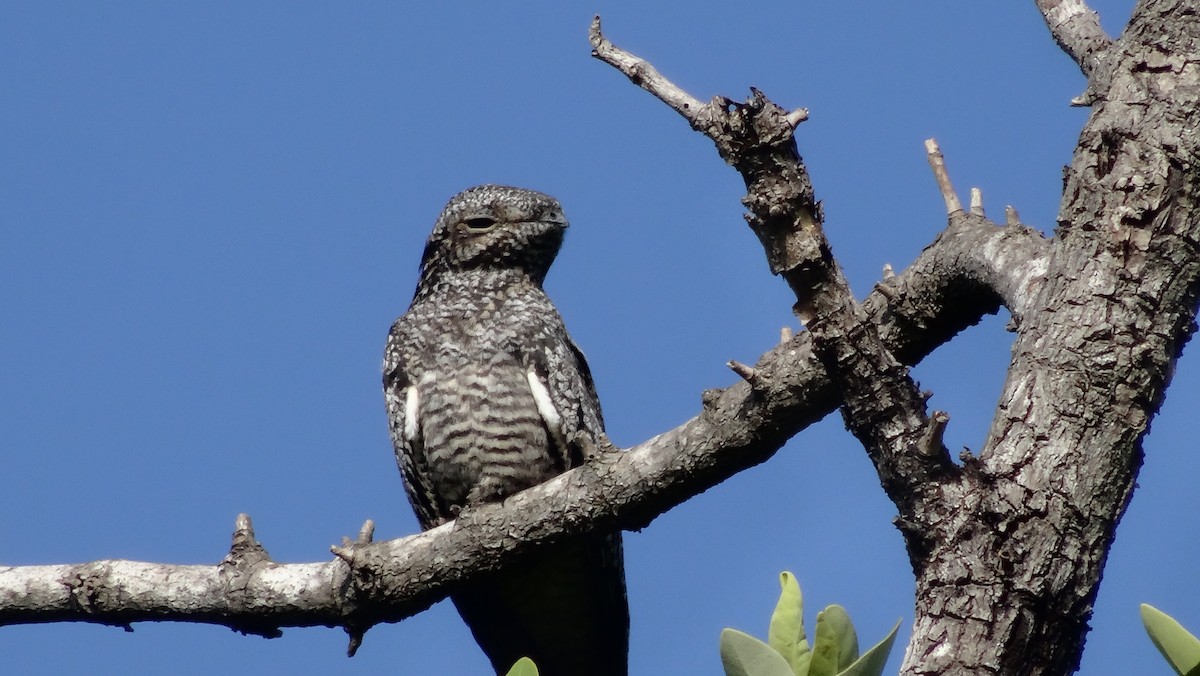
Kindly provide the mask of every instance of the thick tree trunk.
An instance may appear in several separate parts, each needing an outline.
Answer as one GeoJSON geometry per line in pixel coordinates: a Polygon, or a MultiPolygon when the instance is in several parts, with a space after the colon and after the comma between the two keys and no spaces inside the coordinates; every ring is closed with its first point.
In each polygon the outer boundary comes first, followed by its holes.
{"type": "Polygon", "coordinates": [[[917,565],[917,618],[903,673],[1066,674],[1076,669],[1106,556],[1141,463],[1141,441],[1163,397],[1174,362],[1193,329],[1200,264],[1197,256],[1200,228],[1197,132],[1200,120],[1200,19],[1195,1],[1142,2],[1122,38],[1107,49],[1092,76],[1093,114],[1082,134],[1068,176],[1044,286],[1019,317],[1012,362],[987,443],[978,458],[968,461],[961,478],[925,506],[920,527],[932,535],[930,552],[917,565]]]}

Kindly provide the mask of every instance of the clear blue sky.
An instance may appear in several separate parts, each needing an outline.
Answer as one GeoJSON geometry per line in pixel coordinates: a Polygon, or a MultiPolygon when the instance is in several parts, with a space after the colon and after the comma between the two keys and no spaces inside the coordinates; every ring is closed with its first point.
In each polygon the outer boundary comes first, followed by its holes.
{"type": "MultiPolygon", "coordinates": [[[[733,3],[435,3],[4,3],[0,8],[0,466],[4,485],[3,565],[123,558],[180,563],[216,562],[225,554],[236,513],[250,512],[262,541],[279,562],[325,560],[329,546],[371,516],[384,539],[416,531],[388,443],[378,379],[384,336],[411,296],[420,248],[447,197],[473,183],[500,182],[540,189],[560,198],[573,225],[547,287],[592,363],[613,440],[631,446],[697,413],[702,389],[734,383],[725,360],[754,361],[792,321],[787,288],[768,274],[760,248],[740,218],[741,179],[675,114],[589,55],[585,30],[598,10],[613,41],[643,56],[698,97],[744,96],[753,84],[784,106],[811,108],[798,140],[825,208],[830,239],[860,295],[870,289],[884,263],[905,267],[944,225],[943,207],[925,162],[922,139],[938,137],[959,191],[980,185],[992,215],[1011,202],[1031,225],[1052,229],[1065,165],[1087,112],[1066,105],[1085,85],[1075,66],[1053,45],[1031,2],[769,2],[751,11],[733,3]]],[[[898,618],[906,620],[892,664],[898,664],[912,616],[912,580],[893,514],[862,451],[835,415],[793,440],[777,457],[688,502],[626,539],[634,674],[718,674],[717,633],[726,625],[763,635],[782,569],[798,574],[812,612],[830,602],[845,604],[869,645],[898,618]]],[[[371,630],[358,656],[348,661],[340,629],[290,630],[273,642],[203,625],[142,624],[131,635],[110,627],[67,625],[0,628],[4,669],[17,674],[482,673],[485,663],[452,609],[445,603],[418,617],[371,630]]],[[[1186,353],[1147,446],[1146,464],[1108,565],[1082,667],[1088,674],[1167,673],[1139,625],[1137,602],[1150,601],[1200,631],[1195,565],[1200,548],[1193,411],[1200,400],[1200,362],[1186,353]]],[[[967,332],[915,370],[937,407],[950,411],[949,443],[980,448],[1012,342],[999,316],[967,332]]],[[[1121,29],[1131,1],[1094,2],[1111,33],[1121,29]]]]}

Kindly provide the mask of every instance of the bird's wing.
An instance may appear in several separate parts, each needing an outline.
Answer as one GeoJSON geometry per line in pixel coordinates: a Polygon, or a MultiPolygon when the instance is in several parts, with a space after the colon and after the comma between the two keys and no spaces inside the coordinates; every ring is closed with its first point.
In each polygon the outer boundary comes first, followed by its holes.
{"type": "MultiPolygon", "coordinates": [[[[581,465],[583,460],[571,441],[577,433],[584,432],[596,442],[603,433],[603,420],[600,405],[592,375],[583,354],[567,334],[560,318],[555,314],[548,317],[544,329],[538,332],[534,346],[525,357],[532,381],[535,376],[543,387],[559,419],[559,431],[551,430],[556,442],[552,451],[563,464],[559,472],[581,465]]],[[[539,394],[536,387],[532,387],[536,399],[539,394]]]]}
{"type": "Polygon", "coordinates": [[[428,481],[429,473],[418,412],[420,407],[418,389],[406,369],[406,360],[397,340],[397,332],[395,327],[389,337],[386,351],[383,378],[383,386],[391,436],[397,463],[401,470],[407,495],[423,530],[442,524],[449,517],[448,510],[439,508],[441,504],[428,481]]]}
{"type": "Polygon", "coordinates": [[[591,408],[594,412],[598,426],[597,432],[603,432],[604,427],[602,410],[591,370],[584,354],[574,341],[568,336],[566,340],[567,347],[577,363],[583,386],[585,399],[591,403],[591,408]]]}

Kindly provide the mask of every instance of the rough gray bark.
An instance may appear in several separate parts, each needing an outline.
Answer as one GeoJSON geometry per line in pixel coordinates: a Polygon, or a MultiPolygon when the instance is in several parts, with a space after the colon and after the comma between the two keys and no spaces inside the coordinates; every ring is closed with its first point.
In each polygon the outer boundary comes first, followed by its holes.
{"type": "Polygon", "coordinates": [[[954,481],[937,486],[917,511],[917,526],[930,548],[917,569],[917,621],[905,666],[906,673],[1069,673],[1076,668],[1102,569],[1117,523],[1128,502],[1141,461],[1141,441],[1162,400],[1176,358],[1192,331],[1200,269],[1196,132],[1200,122],[1200,27],[1196,2],[1141,2],[1123,36],[1105,50],[1102,69],[1091,70],[1092,116],[1083,131],[1067,179],[1055,236],[1050,242],[1046,282],[1021,312],[1012,362],[985,447],[954,481]]]}
{"type": "Polygon", "coordinates": [[[908,269],[881,282],[861,304],[852,297],[822,232],[822,216],[792,135],[806,112],[781,110],[756,91],[744,105],[719,98],[703,104],[664,79],[650,64],[613,46],[593,27],[595,53],[686,117],[746,179],[748,222],[764,246],[771,271],[783,277],[797,296],[796,311],[808,329],[764,355],[754,367],[731,364],[746,382],[704,395],[702,412],[679,427],[619,454],[613,454],[452,524],[393,542],[371,543],[368,529],[329,563],[278,565],[254,541],[248,520],[239,521],[234,548],[222,566],[202,567],[116,562],[0,569],[0,624],[75,620],[122,624],[147,619],[211,622],[269,636],[283,626],[342,625],[352,634],[352,650],[368,627],[419,612],[474,575],[500,568],[566,533],[642,526],[674,505],[771,456],[787,439],[838,406],[878,470],[882,485],[895,504],[917,581],[915,622],[903,674],[1067,674],[1076,668],[1107,551],[1136,479],[1143,435],[1160,404],[1181,347],[1193,331],[1200,272],[1197,157],[1200,102],[1200,9],[1186,0],[1143,0],[1120,39],[1110,41],[1082,0],[1036,0],[1052,35],[1089,78],[1088,90],[1076,100],[1093,107],[1067,176],[1057,230],[1049,240],[1014,222],[1002,227],[987,220],[977,199],[965,213],[947,180],[940,181],[949,212],[948,226],[908,269]],[[1016,337],[1009,373],[986,444],[978,455],[953,464],[939,438],[946,416],[929,412],[905,369],[1001,304],[1011,312],[1016,337]]]}

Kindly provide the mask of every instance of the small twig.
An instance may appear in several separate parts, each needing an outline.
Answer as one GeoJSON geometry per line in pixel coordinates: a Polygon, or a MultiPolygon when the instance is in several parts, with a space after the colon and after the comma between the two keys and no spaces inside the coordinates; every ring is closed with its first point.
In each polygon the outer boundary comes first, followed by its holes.
{"type": "Polygon", "coordinates": [[[756,388],[760,386],[760,377],[758,371],[754,368],[731,359],[727,364],[727,366],[746,381],[752,388],[756,388]]]}
{"type": "Polygon", "coordinates": [[[979,216],[985,216],[981,189],[977,187],[972,187],[970,193],[970,213],[979,216]]]}
{"type": "Polygon", "coordinates": [[[375,522],[371,519],[366,519],[363,524],[356,540],[352,540],[348,537],[342,536],[340,546],[331,546],[331,551],[340,558],[348,563],[353,563],[353,547],[361,545],[367,545],[372,544],[375,527],[375,522]]]}
{"type": "Polygon", "coordinates": [[[936,456],[943,453],[944,446],[943,439],[945,429],[950,417],[945,411],[937,410],[928,418],[927,427],[920,443],[920,453],[929,456],[936,456]]]}
{"type": "Polygon", "coordinates": [[[719,401],[724,392],[722,389],[711,388],[704,390],[701,394],[701,399],[704,410],[708,411],[712,411],[716,410],[719,401]]]}
{"type": "Polygon", "coordinates": [[[345,630],[349,636],[349,640],[347,650],[347,657],[354,657],[358,649],[361,647],[365,633],[363,631],[346,627],[345,630]]]}
{"type": "Polygon", "coordinates": [[[809,112],[807,108],[799,108],[788,113],[785,118],[792,128],[798,127],[802,123],[807,120],[809,116],[809,112]]]}
{"type": "Polygon", "coordinates": [[[256,539],[251,517],[245,513],[239,513],[235,520],[235,529],[232,535],[230,551],[221,564],[234,567],[252,565],[262,561],[269,561],[270,557],[266,550],[256,539]]]}
{"type": "Polygon", "coordinates": [[[374,526],[373,520],[368,519],[364,523],[359,533],[357,540],[352,540],[346,536],[341,536],[341,545],[334,545],[330,546],[330,552],[352,567],[355,563],[355,548],[360,545],[370,544],[373,538],[374,526]]]}
{"type": "MultiPolygon", "coordinates": [[[[690,121],[695,120],[697,114],[705,104],[691,96],[662,75],[654,66],[645,60],[615,46],[602,34],[600,16],[595,15],[589,29],[589,41],[593,50],[592,55],[617,69],[624,74],[633,82],[658,98],[690,121]]],[[[805,118],[808,111],[804,111],[805,118]]]]}
{"type": "Polygon", "coordinates": [[[363,544],[369,544],[373,541],[373,537],[376,525],[372,518],[364,521],[358,536],[358,543],[363,544]]]}
{"type": "Polygon", "coordinates": [[[255,542],[255,536],[251,517],[246,513],[239,513],[235,519],[235,530],[233,534],[233,540],[235,545],[240,542],[255,542]]]}
{"type": "Polygon", "coordinates": [[[963,210],[958,197],[955,192],[947,172],[944,159],[936,140],[931,138],[925,141],[928,159],[946,206],[947,214],[953,214],[963,210]]]}
{"type": "Polygon", "coordinates": [[[1009,205],[1005,207],[1006,224],[1010,226],[1016,226],[1021,224],[1019,215],[1016,209],[1013,206],[1009,205]]]}

